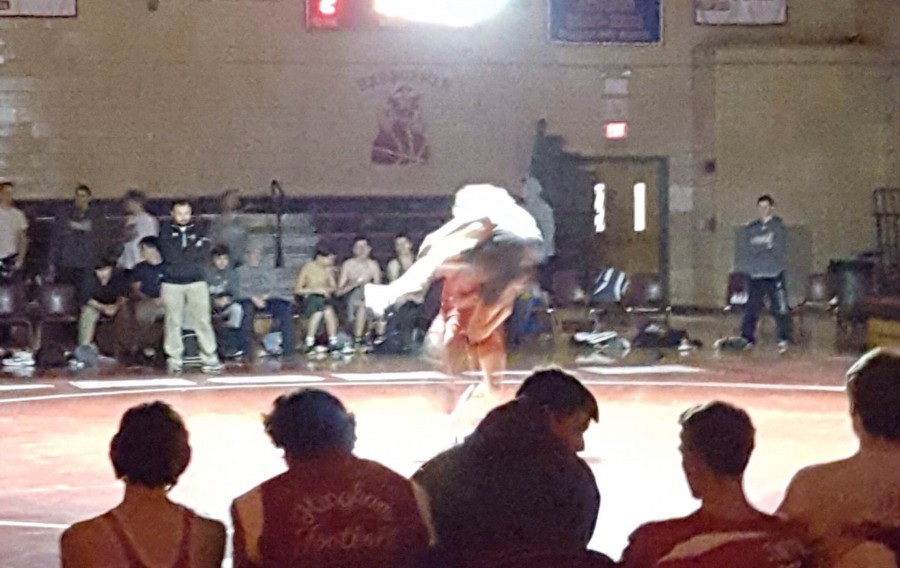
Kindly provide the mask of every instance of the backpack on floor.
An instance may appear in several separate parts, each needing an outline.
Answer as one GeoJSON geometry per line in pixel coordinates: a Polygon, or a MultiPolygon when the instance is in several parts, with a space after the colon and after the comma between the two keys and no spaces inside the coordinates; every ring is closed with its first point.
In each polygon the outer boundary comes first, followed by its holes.
{"type": "Polygon", "coordinates": [[[686,330],[670,328],[669,326],[657,323],[650,322],[640,329],[631,344],[637,348],[675,348],[680,346],[684,340],[688,339],[688,334],[686,330]]]}

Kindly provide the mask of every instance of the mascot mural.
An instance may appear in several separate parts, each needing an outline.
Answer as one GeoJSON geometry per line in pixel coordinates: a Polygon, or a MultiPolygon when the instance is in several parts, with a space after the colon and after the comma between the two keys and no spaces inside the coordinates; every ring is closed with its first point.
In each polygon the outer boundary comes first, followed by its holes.
{"type": "Polygon", "coordinates": [[[411,165],[427,163],[430,151],[424,132],[425,128],[420,109],[420,100],[422,96],[410,85],[400,84],[393,89],[383,109],[378,114],[378,133],[373,143],[371,160],[374,164],[393,165],[411,165]]]}

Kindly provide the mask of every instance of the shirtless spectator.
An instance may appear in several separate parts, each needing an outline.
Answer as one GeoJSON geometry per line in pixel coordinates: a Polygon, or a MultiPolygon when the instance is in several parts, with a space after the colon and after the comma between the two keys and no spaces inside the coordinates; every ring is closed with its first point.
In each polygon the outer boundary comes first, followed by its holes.
{"type": "Polygon", "coordinates": [[[367,568],[410,568],[419,566],[429,543],[429,533],[412,483],[378,463],[358,458],[352,454],[356,438],[354,418],[337,398],[321,390],[306,389],[276,398],[273,410],[264,418],[265,428],[276,447],[283,449],[288,470],[258,486],[236,500],[232,507],[234,526],[234,568],[338,567],[367,568]]]}
{"type": "Polygon", "coordinates": [[[806,524],[822,558],[822,565],[837,568],[894,568],[900,565],[900,433],[900,355],[877,348],[864,356],[848,371],[847,389],[854,432],[859,439],[859,448],[854,455],[838,461],[807,467],[798,472],[791,482],[779,512],[806,524]]]}
{"type": "Polygon", "coordinates": [[[754,429],[749,417],[743,410],[722,402],[713,402],[687,410],[680,418],[682,466],[692,495],[701,500],[701,508],[687,517],[645,524],[632,534],[620,565],[624,568],[795,568],[803,566],[807,551],[803,540],[805,534],[802,528],[758,511],[747,501],[743,488],[743,475],[754,446],[754,429]]]}
{"type": "Polygon", "coordinates": [[[294,291],[295,295],[302,297],[304,315],[307,320],[307,329],[305,341],[305,348],[308,353],[314,351],[316,342],[316,336],[320,325],[324,319],[328,342],[329,351],[337,348],[336,337],[338,322],[336,314],[332,305],[332,299],[337,287],[334,271],[335,255],[330,249],[320,248],[315,251],[314,259],[306,263],[299,272],[294,291]]]}
{"type": "Polygon", "coordinates": [[[65,531],[61,540],[61,563],[63,568],[167,566],[178,568],[220,568],[224,556],[225,528],[220,522],[198,516],[192,511],[169,500],[168,494],[188,465],[191,455],[186,428],[180,416],[162,401],[132,407],[124,414],[117,434],[113,437],[109,453],[116,476],[125,482],[125,493],[121,504],[104,514],[75,524],[65,531]]]}
{"type": "Polygon", "coordinates": [[[352,250],[353,256],[342,264],[339,278],[337,295],[346,297],[348,317],[351,322],[356,346],[361,347],[365,345],[364,334],[366,330],[367,320],[366,306],[364,300],[363,287],[367,284],[380,284],[382,279],[382,273],[378,262],[370,257],[372,250],[367,238],[360,236],[355,239],[352,250]]]}
{"type": "Polygon", "coordinates": [[[139,190],[129,189],[123,199],[125,208],[128,214],[125,223],[125,239],[123,251],[118,264],[125,269],[130,270],[142,260],[140,252],[140,242],[146,237],[156,237],[159,233],[159,224],[157,219],[145,210],[146,195],[139,190]]]}
{"type": "Polygon", "coordinates": [[[18,278],[23,268],[27,251],[28,242],[26,233],[28,228],[28,222],[23,212],[14,205],[13,196],[13,183],[9,181],[0,181],[0,275],[4,275],[0,280],[18,278]]]}
{"type": "Polygon", "coordinates": [[[597,400],[575,377],[557,369],[537,371],[524,381],[514,400],[490,412],[464,442],[426,462],[412,478],[428,495],[434,522],[438,558],[447,566],[466,566],[477,559],[490,566],[490,559],[537,552],[584,553],[593,534],[600,505],[600,496],[591,468],[576,454],[584,449],[584,435],[591,421],[598,418],[597,400]]]}

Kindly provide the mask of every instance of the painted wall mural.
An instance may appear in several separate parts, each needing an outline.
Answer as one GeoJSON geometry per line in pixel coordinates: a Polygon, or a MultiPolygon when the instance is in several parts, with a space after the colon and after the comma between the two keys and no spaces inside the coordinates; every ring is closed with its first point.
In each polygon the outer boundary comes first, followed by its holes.
{"type": "Polygon", "coordinates": [[[448,79],[427,71],[411,70],[390,70],[375,73],[357,80],[356,84],[361,91],[371,93],[376,105],[376,123],[377,131],[372,142],[371,162],[378,165],[401,166],[423,165],[428,163],[431,151],[426,132],[426,122],[423,110],[423,102],[425,98],[425,90],[444,89],[448,88],[450,83],[448,79]]]}

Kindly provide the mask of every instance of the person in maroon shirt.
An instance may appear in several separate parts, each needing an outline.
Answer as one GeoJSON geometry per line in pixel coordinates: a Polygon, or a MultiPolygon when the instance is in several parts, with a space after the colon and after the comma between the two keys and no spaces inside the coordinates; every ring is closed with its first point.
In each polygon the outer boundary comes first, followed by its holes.
{"type": "Polygon", "coordinates": [[[277,398],[273,409],[264,419],[265,428],[276,447],[284,449],[288,470],[258,486],[235,500],[232,507],[234,526],[234,568],[413,568],[421,565],[431,539],[426,505],[411,482],[380,464],[355,457],[352,453],[355,442],[355,420],[338,399],[324,391],[305,389],[277,398]]]}
{"type": "Polygon", "coordinates": [[[220,568],[223,559],[226,539],[224,525],[217,521],[202,517],[169,499],[168,494],[188,465],[191,454],[187,431],[181,417],[168,405],[159,401],[130,408],[122,418],[120,426],[110,445],[110,457],[117,477],[125,482],[125,496],[118,506],[100,516],[73,524],[62,534],[60,546],[62,568],[136,568],[162,566],[174,568],[220,568]]]}
{"type": "Polygon", "coordinates": [[[645,524],[637,529],[631,536],[620,565],[624,568],[797,568],[806,565],[808,554],[804,530],[779,518],[762,513],[748,502],[743,489],[743,475],[754,446],[754,428],[746,412],[729,404],[717,401],[689,409],[680,417],[682,465],[692,495],[702,501],[700,509],[687,517],[645,524]]]}

